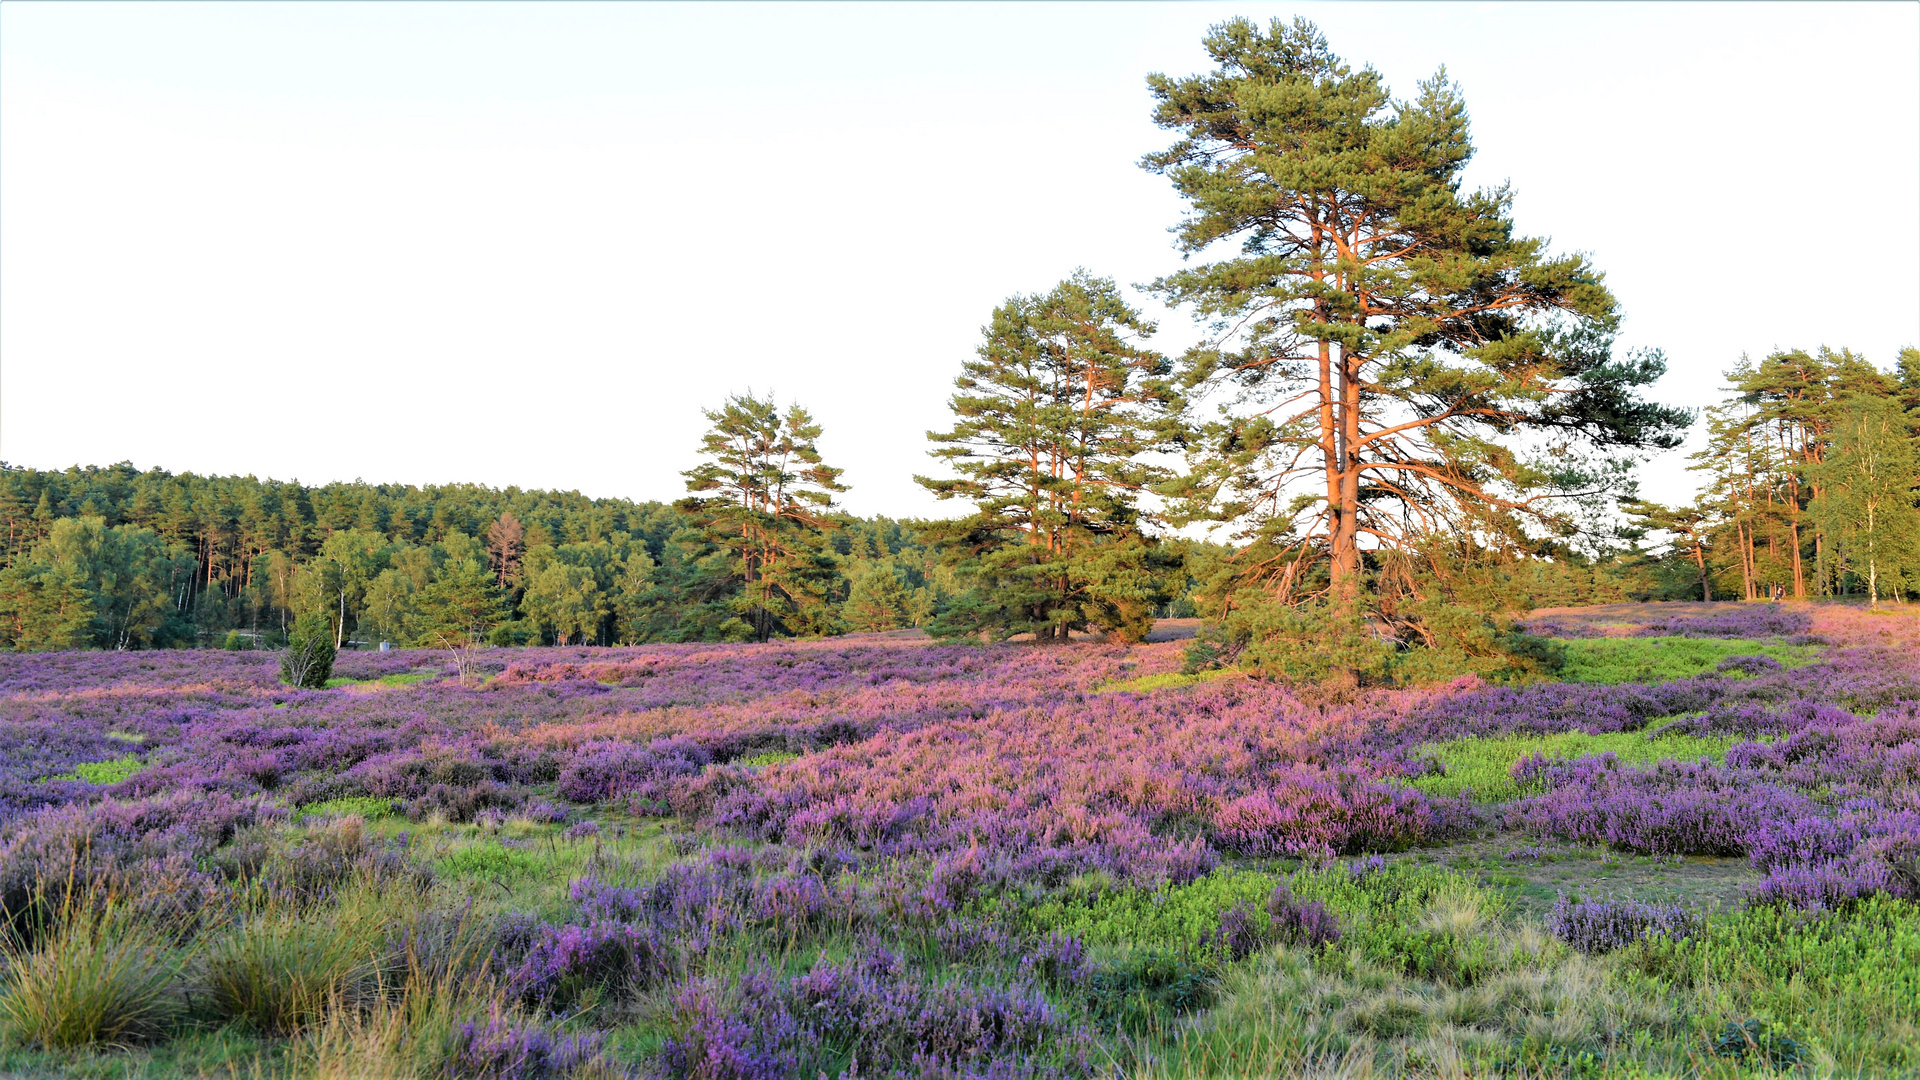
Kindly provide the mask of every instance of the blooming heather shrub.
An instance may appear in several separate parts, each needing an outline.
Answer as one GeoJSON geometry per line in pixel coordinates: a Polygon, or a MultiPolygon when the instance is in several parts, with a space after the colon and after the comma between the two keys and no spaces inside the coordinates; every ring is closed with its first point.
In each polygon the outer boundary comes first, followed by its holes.
{"type": "Polygon", "coordinates": [[[601,920],[590,925],[545,926],[535,933],[524,960],[507,976],[508,993],[527,1000],[563,1004],[596,987],[618,995],[646,989],[668,976],[674,970],[668,947],[654,930],[601,920]]]}
{"type": "Polygon", "coordinates": [[[1280,882],[1267,898],[1264,913],[1247,900],[1237,901],[1221,915],[1218,929],[1201,936],[1199,944],[1203,951],[1215,953],[1230,961],[1237,961],[1274,942],[1317,950],[1338,941],[1341,936],[1337,921],[1321,902],[1295,900],[1285,882],[1280,882]]]}
{"type": "Polygon", "coordinates": [[[1659,904],[1606,900],[1576,900],[1562,893],[1548,919],[1548,930],[1573,948],[1590,953],[1602,953],[1625,946],[1653,934],[1674,938],[1686,938],[1698,932],[1703,924],[1700,917],[1677,904],[1659,904]]]}
{"type": "Polygon", "coordinates": [[[1636,632],[1636,636],[1648,637],[1659,636],[1737,638],[1764,638],[1807,634],[1814,621],[1807,612],[1785,609],[1774,603],[1762,606],[1742,605],[1700,616],[1680,616],[1651,620],[1636,632]]]}
{"type": "Polygon", "coordinates": [[[711,755],[691,739],[663,738],[644,746],[608,740],[586,744],[577,749],[559,773],[558,793],[571,800],[585,803],[611,801],[630,794],[650,803],[664,799],[666,782],[675,778],[696,775],[711,761],[711,755]]]}
{"type": "Polygon", "coordinates": [[[1318,950],[1339,941],[1342,935],[1336,920],[1321,901],[1298,901],[1284,882],[1276,886],[1266,905],[1271,935],[1279,942],[1318,950]]]}
{"type": "Polygon", "coordinates": [[[244,827],[285,818],[284,810],[259,801],[179,791],[171,795],[131,801],[108,800],[88,805],[75,804],[45,809],[8,822],[0,838],[0,909],[10,914],[16,927],[25,927],[32,913],[64,904],[70,887],[82,893],[97,889],[112,893],[134,908],[161,915],[174,905],[183,917],[209,900],[213,883],[194,866],[244,827]]]}
{"type": "Polygon", "coordinates": [[[1200,935],[1199,944],[1201,950],[1220,953],[1228,960],[1237,961],[1266,945],[1272,938],[1271,930],[1252,904],[1240,900],[1221,915],[1218,929],[1200,935]]]}
{"type": "Polygon", "coordinates": [[[1723,673],[1734,672],[1749,675],[1757,675],[1781,671],[1784,667],[1777,659],[1762,655],[1732,656],[1722,660],[1716,666],[1716,670],[1723,673]]]}
{"type": "Polygon", "coordinates": [[[821,959],[804,975],[783,982],[765,965],[749,970],[730,993],[711,979],[693,979],[677,999],[677,1032],[660,1055],[663,1074],[669,1077],[809,1077],[829,1062],[857,1060],[861,1076],[906,1078],[1069,1077],[1094,1075],[1091,1032],[1076,1028],[1037,990],[1025,987],[997,988],[921,981],[896,955],[876,947],[841,964],[821,959]]]}
{"type": "Polygon", "coordinates": [[[597,1034],[559,1035],[538,1024],[523,1021],[515,1023],[494,1015],[485,1021],[466,1021],[454,1030],[447,1068],[448,1080],[566,1080],[598,1061],[604,1037],[597,1034]]]}

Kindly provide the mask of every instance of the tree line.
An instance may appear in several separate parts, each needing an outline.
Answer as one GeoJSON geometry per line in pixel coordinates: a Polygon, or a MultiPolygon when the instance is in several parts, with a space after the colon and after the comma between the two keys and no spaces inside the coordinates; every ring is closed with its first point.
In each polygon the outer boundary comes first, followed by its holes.
{"type": "Polygon", "coordinates": [[[1514,629],[1514,617],[1534,604],[1737,591],[1904,593],[1914,588],[1914,398],[1920,354],[1904,354],[1895,376],[1847,353],[1781,353],[1733,371],[1734,398],[1707,413],[1711,440],[1695,462],[1711,481],[1697,506],[1678,510],[1635,499],[1633,468],[1650,454],[1678,448],[1695,414],[1646,399],[1667,365],[1659,351],[1616,348],[1620,308],[1595,265],[1517,230],[1509,187],[1467,189],[1460,176],[1474,152],[1465,100],[1443,71],[1396,99],[1375,70],[1344,61],[1311,23],[1231,19],[1207,34],[1212,70],[1188,77],[1148,76],[1154,119],[1172,141],[1139,164],[1170,182],[1187,206],[1173,233],[1184,264],[1147,287],[1209,328],[1205,342],[1174,357],[1151,347],[1156,328],[1111,280],[1087,271],[995,307],[956,379],[949,426],[928,432],[936,467],[916,479],[937,497],[970,507],[950,521],[855,519],[836,507],[842,472],[821,459],[819,425],[802,406],[744,393],[714,408],[683,498],[672,505],[468,486],[321,485],[102,469],[0,473],[7,567],[0,575],[0,639],[16,648],[266,639],[300,618],[325,619],[335,639],[589,643],[743,640],[922,625],[936,635],[1064,641],[1080,630],[1138,641],[1158,615],[1197,614],[1208,622],[1192,665],[1233,664],[1291,677],[1390,682],[1475,671],[1498,678],[1552,665],[1552,650],[1514,629]]]}
{"type": "Polygon", "coordinates": [[[1649,554],[1665,595],[1710,599],[1866,595],[1871,603],[1920,591],[1920,519],[1915,493],[1920,481],[1920,349],[1902,349],[1889,373],[1849,350],[1822,349],[1775,351],[1756,363],[1745,356],[1728,372],[1728,398],[1706,412],[1708,439],[1691,464],[1705,479],[1695,503],[1678,507],[1631,499],[1625,504],[1635,528],[1626,534],[1632,541],[1652,536],[1661,540],[1649,554]]]}
{"type": "Polygon", "coordinates": [[[697,498],[680,505],[462,484],[424,487],[353,482],[321,485],[138,469],[124,464],[57,471],[0,467],[0,645],[17,650],[280,645],[302,616],[324,617],[335,644],[442,645],[469,632],[495,644],[587,644],[750,639],[781,635],[894,629],[926,623],[951,594],[951,580],[910,523],[832,513],[811,523],[820,541],[801,557],[791,546],[770,563],[741,566],[724,509],[703,509],[697,498]]]}

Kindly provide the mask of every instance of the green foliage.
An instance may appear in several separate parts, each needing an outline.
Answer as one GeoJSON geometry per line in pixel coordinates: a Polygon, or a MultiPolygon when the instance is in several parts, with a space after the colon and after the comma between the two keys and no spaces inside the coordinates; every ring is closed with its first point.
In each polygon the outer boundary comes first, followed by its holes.
{"type": "Polygon", "coordinates": [[[410,623],[414,644],[440,648],[457,648],[479,643],[505,616],[502,600],[495,588],[492,575],[478,559],[469,558],[450,562],[439,570],[430,584],[419,592],[413,603],[415,613],[410,623]]]}
{"type": "Polygon", "coordinates": [[[1221,915],[1237,903],[1246,902],[1264,911],[1264,903],[1285,876],[1261,872],[1221,869],[1187,884],[1154,890],[1115,886],[1101,876],[1074,881],[1065,891],[1024,906],[1018,914],[1031,933],[1042,934],[1055,931],[1071,934],[1092,945],[1123,945],[1155,952],[1187,955],[1201,950],[1201,937],[1219,929],[1221,915]]]}
{"type": "MultiPolygon", "coordinates": [[[[1820,646],[1796,646],[1768,641],[1660,637],[1652,638],[1592,638],[1564,642],[1565,660],[1558,674],[1564,681],[1614,684],[1629,682],[1652,683],[1690,677],[1714,670],[1721,661],[1736,656],[1762,655],[1776,660],[1786,667],[1799,667],[1813,663],[1823,651],[1820,646]]],[[[1726,677],[1744,678],[1736,671],[1726,677]]]]}
{"type": "Polygon", "coordinates": [[[1127,680],[1104,684],[1096,688],[1097,693],[1129,692],[1146,693],[1159,690],[1179,688],[1234,675],[1230,670],[1214,668],[1210,669],[1142,676],[1127,680]]]}
{"type": "Polygon", "coordinates": [[[851,577],[847,598],[842,607],[841,617],[848,630],[856,632],[874,632],[895,630],[912,624],[913,618],[909,610],[913,601],[912,592],[890,560],[869,560],[851,577]]]}
{"type": "Polygon", "coordinates": [[[371,972],[380,931],[374,917],[365,905],[342,905],[326,910],[303,910],[282,905],[248,913],[206,945],[203,957],[205,980],[213,1011],[222,1018],[242,1022],[263,1033],[293,1033],[317,1020],[336,1001],[351,1003],[364,991],[363,981],[371,972]]]}
{"type": "Polygon", "coordinates": [[[85,647],[144,648],[193,638],[193,627],[182,619],[173,602],[175,589],[189,586],[194,571],[191,558],[148,529],[131,526],[108,527],[98,516],[52,520],[45,537],[16,564],[0,572],[0,646],[22,651],[85,647]]]}
{"type": "Polygon", "coordinates": [[[1562,644],[1502,629],[1488,614],[1433,598],[1398,604],[1393,622],[1378,614],[1319,600],[1286,603],[1263,589],[1244,589],[1234,596],[1223,617],[1189,653],[1190,665],[1231,662],[1240,669],[1264,676],[1299,682],[1335,680],[1365,684],[1419,684],[1448,681],[1470,671],[1494,681],[1525,680],[1559,671],[1566,659],[1562,644]],[[1411,635],[1411,641],[1396,636],[1396,631],[1411,635]]]}
{"type": "Polygon", "coordinates": [[[1150,630],[1153,613],[1165,600],[1163,559],[1142,534],[1137,493],[1167,479],[1168,471],[1141,458],[1175,436],[1179,399],[1167,377],[1169,362],[1141,344],[1156,329],[1125,301],[1114,282],[1082,271],[1044,295],[1016,296],[995,309],[975,358],[964,362],[950,405],[957,421],[951,432],[929,432],[934,455],[952,466],[957,479],[915,478],[941,499],[969,499],[977,508],[971,517],[930,527],[966,591],[929,629],[938,636],[982,635],[997,639],[1030,632],[1040,641],[1065,642],[1073,631],[1098,626],[1116,640],[1139,641],[1150,630]]]}
{"type": "Polygon", "coordinates": [[[1854,902],[1846,910],[1809,913],[1767,906],[1710,916],[1703,932],[1689,938],[1651,937],[1634,948],[1625,977],[1643,981],[1655,992],[1676,997],[1692,996],[1734,1011],[1729,1023],[1759,1016],[1791,1021],[1795,1030],[1813,1035],[1826,1053],[1861,1070],[1920,1067],[1920,1042],[1894,1034],[1920,1030],[1920,903],[1877,896],[1854,902]]]}
{"type": "Polygon", "coordinates": [[[1482,802],[1503,802],[1525,794],[1511,775],[1512,766],[1535,753],[1551,759],[1565,760],[1611,752],[1626,766],[1643,766],[1666,760],[1695,760],[1705,756],[1718,760],[1740,739],[1730,736],[1704,737],[1671,734],[1652,739],[1642,732],[1592,734],[1570,732],[1552,735],[1461,738],[1420,748],[1420,755],[1439,764],[1444,771],[1407,780],[1408,785],[1435,796],[1452,797],[1471,791],[1482,802]]]}
{"type": "Polygon", "coordinates": [[[731,764],[749,768],[754,768],[782,764],[789,761],[797,760],[801,755],[796,753],[781,751],[769,751],[736,759],[731,764]]]}
{"type": "Polygon", "coordinates": [[[540,869],[541,863],[537,856],[515,849],[507,848],[496,840],[486,840],[457,848],[439,860],[439,865],[448,872],[460,876],[483,879],[528,873],[540,869]]]}
{"type": "Polygon", "coordinates": [[[158,1036],[180,1015],[183,1007],[175,986],[181,971],[180,958],[153,929],[131,917],[125,908],[90,897],[65,904],[53,927],[31,950],[11,932],[0,933],[0,1032],[9,1040],[58,1050],[97,1044],[125,1044],[158,1036]]]}
{"type": "Polygon", "coordinates": [[[287,645],[281,655],[281,678],[288,686],[316,689],[323,688],[330,677],[336,651],[333,638],[334,630],[324,615],[310,614],[301,616],[289,636],[287,645]]]}

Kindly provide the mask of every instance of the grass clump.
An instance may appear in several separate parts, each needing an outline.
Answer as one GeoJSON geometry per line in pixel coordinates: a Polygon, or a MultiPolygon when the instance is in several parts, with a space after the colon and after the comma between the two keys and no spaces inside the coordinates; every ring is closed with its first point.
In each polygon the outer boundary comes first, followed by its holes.
{"type": "Polygon", "coordinates": [[[433,679],[437,673],[431,672],[406,672],[377,677],[372,679],[358,679],[342,676],[329,677],[322,686],[328,689],[360,686],[379,687],[400,687],[415,684],[433,679]]]}
{"type": "Polygon", "coordinates": [[[380,958],[384,926],[400,896],[395,892],[383,897],[374,884],[366,883],[342,896],[336,905],[306,906],[271,900],[259,910],[245,913],[205,947],[204,978],[213,1009],[221,1019],[241,1022],[262,1033],[285,1034],[304,1030],[339,1003],[357,1004],[365,994],[380,958]]]}
{"type": "MultiPolygon", "coordinates": [[[[1818,660],[1819,646],[1792,645],[1771,641],[1673,637],[1599,638],[1564,641],[1565,659],[1557,675],[1562,681],[1609,684],[1632,682],[1651,683],[1682,679],[1714,671],[1722,661],[1741,656],[1766,656],[1789,668],[1806,666],[1818,660]]],[[[1742,678],[1737,671],[1727,677],[1742,678]]]]}
{"type": "Polygon", "coordinates": [[[535,853],[507,847],[496,840],[482,840],[452,850],[438,860],[438,868],[456,877],[490,878],[523,874],[539,870],[545,861],[535,853]]]}
{"type": "Polygon", "coordinates": [[[124,1045],[157,1037],[179,1016],[181,1003],[175,988],[181,970],[178,956],[155,930],[132,917],[124,907],[88,893],[71,893],[50,927],[42,930],[32,948],[13,930],[0,937],[0,1025],[8,1040],[60,1051],[97,1044],[124,1045]]]}
{"type": "Polygon", "coordinates": [[[1505,802],[1524,794],[1511,772],[1516,763],[1537,753],[1551,759],[1570,760],[1584,756],[1613,752],[1624,766],[1645,766],[1664,760],[1710,758],[1718,761],[1739,738],[1728,736],[1664,735],[1654,739],[1641,732],[1593,734],[1573,732],[1558,734],[1460,738],[1419,748],[1422,756],[1440,766],[1441,771],[1405,781],[1409,786],[1433,796],[1452,797],[1471,791],[1480,802],[1505,802]]]}

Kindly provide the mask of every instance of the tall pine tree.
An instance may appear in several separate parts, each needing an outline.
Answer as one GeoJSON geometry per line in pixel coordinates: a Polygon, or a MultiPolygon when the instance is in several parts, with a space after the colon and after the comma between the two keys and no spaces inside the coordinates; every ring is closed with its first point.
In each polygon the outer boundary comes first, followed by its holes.
{"type": "Polygon", "coordinates": [[[1217,68],[1188,78],[1149,77],[1157,123],[1179,139],[1142,165],[1169,178],[1191,208],[1177,231],[1179,249],[1203,260],[1156,283],[1165,298],[1213,321],[1215,340],[1185,357],[1183,383],[1222,405],[1197,442],[1194,474],[1182,489],[1189,519],[1238,521],[1250,546],[1242,573],[1287,604],[1318,594],[1347,612],[1361,606],[1369,549],[1415,552],[1435,533],[1466,532],[1491,545],[1522,535],[1515,521],[1564,532],[1574,526],[1562,500],[1603,490],[1618,473],[1619,461],[1579,464],[1595,455],[1676,444],[1689,416],[1638,397],[1665,369],[1657,352],[1621,358],[1610,347],[1618,316],[1614,298],[1584,256],[1548,254],[1545,242],[1516,233],[1508,188],[1464,191],[1460,174],[1473,153],[1465,104],[1442,70],[1410,101],[1394,101],[1376,71],[1348,66],[1308,21],[1259,26],[1238,18],[1214,28],[1204,42],[1217,68]]]}

